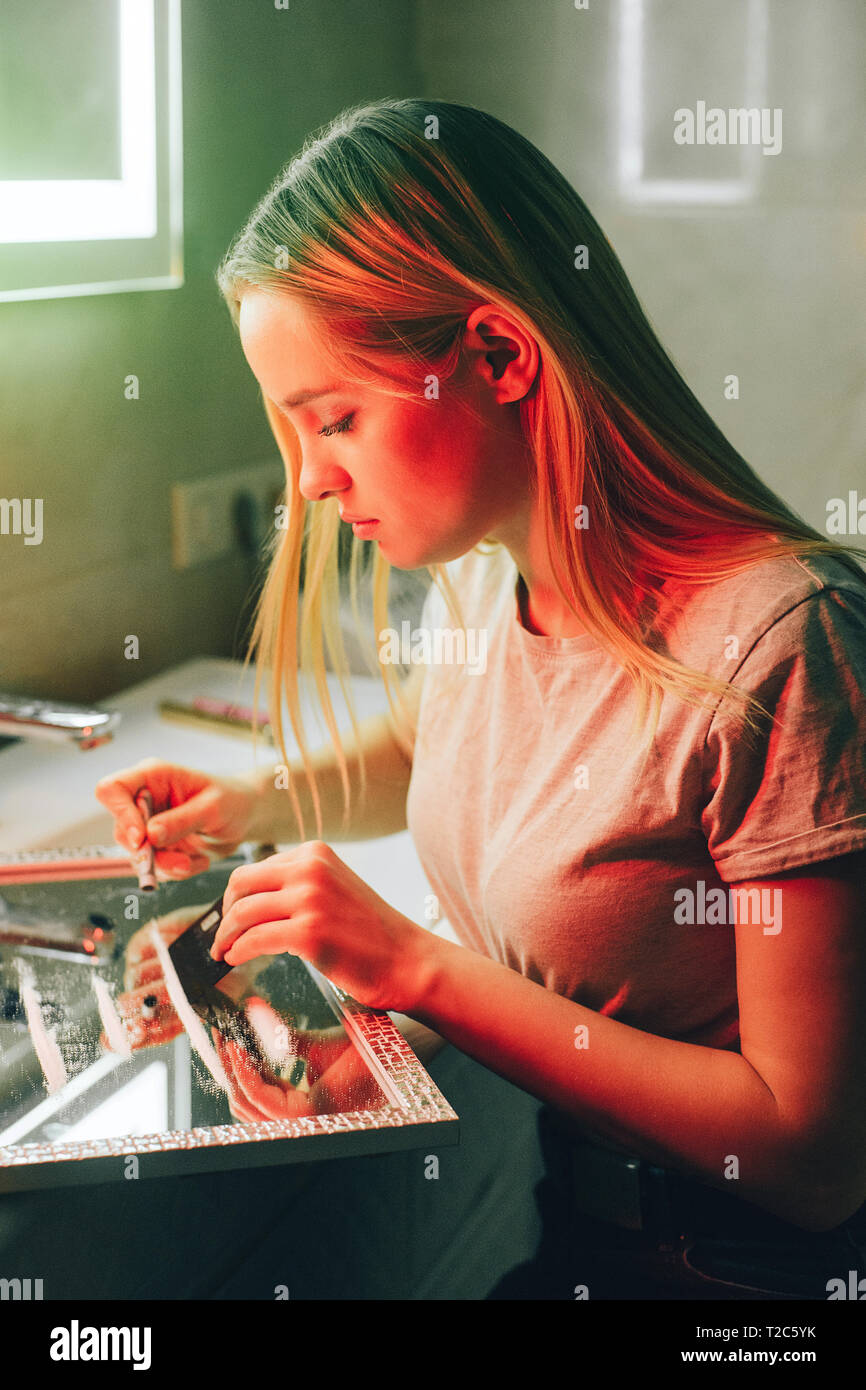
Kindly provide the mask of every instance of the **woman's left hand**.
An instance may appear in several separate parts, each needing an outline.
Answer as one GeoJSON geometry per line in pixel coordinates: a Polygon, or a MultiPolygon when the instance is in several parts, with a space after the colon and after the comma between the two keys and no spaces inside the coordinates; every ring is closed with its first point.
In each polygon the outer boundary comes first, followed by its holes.
{"type": "Polygon", "coordinates": [[[436,942],[430,933],[387,904],[322,841],[311,841],[232,871],[223,898],[223,915],[210,954],[234,966],[263,955],[294,954],[311,963],[338,986],[369,1007],[411,1013],[423,998],[431,948],[436,942]]]}

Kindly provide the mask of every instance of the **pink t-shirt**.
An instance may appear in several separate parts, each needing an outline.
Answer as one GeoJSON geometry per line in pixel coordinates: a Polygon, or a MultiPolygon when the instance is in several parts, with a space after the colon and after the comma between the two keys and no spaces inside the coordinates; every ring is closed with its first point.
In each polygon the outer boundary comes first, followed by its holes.
{"type": "Polygon", "coordinates": [[[866,586],[834,558],[774,558],[734,577],[689,589],[668,582],[651,605],[648,640],[688,666],[744,687],[762,700],[776,720],[750,748],[716,697],[702,710],[666,694],[649,760],[638,777],[641,750],[625,751],[635,701],[631,679],[588,633],[564,639],[529,633],[520,620],[516,591],[518,571],[506,549],[491,555],[473,551],[448,565],[467,627],[474,628],[473,667],[450,664],[434,633],[455,627],[437,587],[430,588],[421,618],[434,656],[425,673],[407,807],[408,825],[426,875],[459,941],[574,1001],[656,1035],[723,1048],[739,1046],[734,913],[771,939],[785,925],[773,892],[736,907],[729,886],[866,848],[866,586]]]}

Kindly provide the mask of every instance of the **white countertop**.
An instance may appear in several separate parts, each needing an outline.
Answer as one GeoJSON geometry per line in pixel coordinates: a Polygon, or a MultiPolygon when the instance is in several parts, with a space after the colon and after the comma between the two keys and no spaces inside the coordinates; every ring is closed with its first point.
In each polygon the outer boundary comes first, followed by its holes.
{"type": "MultiPolygon", "coordinates": [[[[113,819],[92,794],[100,778],[153,756],[217,774],[236,774],[282,761],[278,751],[260,738],[253,763],[253,741],[170,721],[158,714],[158,702],[164,698],[188,702],[198,695],[214,696],[252,707],[255,673],[252,662],[241,680],[242,663],[218,658],[199,657],[131,687],[116,696],[98,701],[102,708],[120,711],[122,719],[111,742],[84,752],[72,744],[22,741],[0,749],[0,852],[96,844],[113,846],[113,819]]],[[[333,843],[339,856],[389,903],[412,920],[424,925],[425,896],[431,892],[408,831],[381,839],[333,843]]],[[[350,685],[358,719],[388,708],[381,680],[353,674],[350,685]]],[[[311,750],[329,741],[321,719],[304,704],[304,725],[311,750]]],[[[335,676],[328,672],[328,682],[339,729],[352,727],[335,676]]],[[[286,714],[287,748],[290,757],[298,755],[286,714]]],[[[450,927],[443,919],[436,930],[450,936],[450,927]]],[[[259,717],[268,715],[263,689],[259,717]]]]}

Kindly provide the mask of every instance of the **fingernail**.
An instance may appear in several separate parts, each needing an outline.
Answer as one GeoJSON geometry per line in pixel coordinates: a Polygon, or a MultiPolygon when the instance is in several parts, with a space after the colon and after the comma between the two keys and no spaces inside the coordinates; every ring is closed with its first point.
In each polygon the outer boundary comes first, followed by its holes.
{"type": "Polygon", "coordinates": [[[166,838],[166,831],[164,826],[160,823],[148,827],[148,835],[152,843],[163,844],[166,838]]]}
{"type": "Polygon", "coordinates": [[[138,849],[143,842],[144,837],[141,828],[137,826],[134,826],[129,829],[127,836],[127,842],[130,848],[134,849],[138,849]]]}

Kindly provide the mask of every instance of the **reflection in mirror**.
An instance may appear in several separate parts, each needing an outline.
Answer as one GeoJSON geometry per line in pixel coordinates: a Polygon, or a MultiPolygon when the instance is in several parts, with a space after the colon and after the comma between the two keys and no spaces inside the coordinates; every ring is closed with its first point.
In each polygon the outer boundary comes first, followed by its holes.
{"type": "Polygon", "coordinates": [[[133,878],[101,878],[0,884],[0,1148],[155,1134],[164,1131],[380,1110],[393,1104],[338,1012],[304,961],[292,956],[264,957],[232,970],[216,984],[200,990],[185,988],[171,965],[168,947],[222,892],[237,860],[227,860],[190,880],[163,884],[155,895],[141,895],[133,878]]]}

